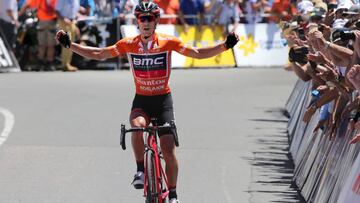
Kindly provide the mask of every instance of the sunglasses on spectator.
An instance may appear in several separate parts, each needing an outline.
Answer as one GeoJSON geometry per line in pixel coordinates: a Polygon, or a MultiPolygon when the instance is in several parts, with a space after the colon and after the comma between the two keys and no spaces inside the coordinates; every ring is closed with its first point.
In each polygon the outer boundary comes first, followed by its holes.
{"type": "Polygon", "coordinates": [[[145,21],[151,22],[155,21],[156,17],[152,15],[146,15],[142,16],[139,16],[138,19],[140,22],[147,22],[145,21]]]}

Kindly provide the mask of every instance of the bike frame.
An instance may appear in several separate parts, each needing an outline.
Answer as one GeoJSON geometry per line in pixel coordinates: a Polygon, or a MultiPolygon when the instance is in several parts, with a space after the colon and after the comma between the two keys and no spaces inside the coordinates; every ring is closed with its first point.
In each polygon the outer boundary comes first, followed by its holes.
{"type": "Polygon", "coordinates": [[[148,168],[148,161],[147,156],[151,156],[151,153],[153,153],[155,166],[154,165],[157,192],[156,196],[158,200],[158,203],[164,203],[164,201],[169,194],[169,187],[167,177],[161,163],[161,150],[158,144],[158,130],[171,130],[174,136],[175,144],[178,148],[179,145],[175,123],[172,121],[170,125],[158,126],[154,125],[143,128],[138,127],[127,129],[125,127],[122,123],[121,128],[120,144],[123,150],[127,149],[126,148],[125,139],[125,134],[129,132],[144,132],[143,137],[144,135],[144,145],[145,149],[144,152],[145,168],[144,193],[145,198],[148,196],[148,192],[147,188],[152,186],[149,186],[149,178],[147,174],[148,168]]]}
{"type": "MultiPolygon", "coordinates": [[[[144,133],[144,140],[146,140],[145,145],[145,150],[144,154],[145,158],[145,171],[149,170],[148,169],[147,167],[148,165],[146,156],[148,156],[148,150],[150,150],[154,153],[155,169],[155,174],[157,191],[159,192],[157,195],[159,202],[159,203],[163,203],[163,200],[168,196],[169,192],[168,188],[169,188],[167,177],[162,166],[161,162],[161,158],[160,154],[161,154],[160,148],[157,143],[157,131],[151,131],[147,133],[144,133]],[[163,182],[164,181],[166,185],[165,191],[163,191],[164,187],[163,184],[162,186],[163,182]]],[[[145,179],[144,196],[146,197],[147,195],[148,179],[147,175],[145,175],[145,179]]]]}

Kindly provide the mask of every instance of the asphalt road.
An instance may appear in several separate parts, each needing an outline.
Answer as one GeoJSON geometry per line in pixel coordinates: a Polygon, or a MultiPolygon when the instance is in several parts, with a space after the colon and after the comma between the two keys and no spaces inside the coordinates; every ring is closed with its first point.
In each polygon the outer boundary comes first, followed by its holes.
{"type": "MultiPolygon", "coordinates": [[[[131,150],[122,151],[119,143],[120,123],[128,123],[128,117],[134,93],[132,74],[128,71],[81,71],[74,73],[52,72],[32,72],[0,75],[0,202],[9,203],[16,202],[53,203],[93,203],[113,202],[128,203],[144,202],[141,191],[135,191],[130,184],[136,168],[131,150]]],[[[294,74],[280,69],[208,69],[204,70],[173,70],[171,82],[177,124],[179,131],[180,146],[177,150],[180,167],[178,190],[181,203],[232,203],[255,202],[299,202],[296,191],[290,187],[292,171],[288,155],[288,141],[285,130],[287,119],[282,115],[282,111],[296,81],[294,74]]],[[[127,145],[130,149],[130,138],[127,145]]]]}

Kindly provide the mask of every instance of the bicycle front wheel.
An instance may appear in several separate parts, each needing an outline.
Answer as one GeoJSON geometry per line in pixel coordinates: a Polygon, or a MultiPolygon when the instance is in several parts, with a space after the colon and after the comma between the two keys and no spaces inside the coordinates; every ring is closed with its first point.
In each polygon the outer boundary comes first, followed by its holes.
{"type": "Polygon", "coordinates": [[[160,202],[158,197],[160,192],[159,190],[158,192],[158,181],[156,173],[156,169],[155,156],[154,152],[152,150],[148,150],[145,156],[146,160],[146,174],[147,178],[146,191],[147,192],[146,197],[146,202],[149,203],[158,203],[160,202]]]}

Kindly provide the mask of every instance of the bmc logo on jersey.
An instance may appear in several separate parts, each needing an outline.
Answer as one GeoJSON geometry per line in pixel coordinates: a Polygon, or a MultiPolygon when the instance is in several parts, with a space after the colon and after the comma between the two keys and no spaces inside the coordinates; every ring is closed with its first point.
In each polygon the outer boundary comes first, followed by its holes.
{"type": "Polygon", "coordinates": [[[162,70],[166,70],[167,66],[167,52],[163,52],[163,53],[152,54],[144,55],[130,54],[134,70],[139,71],[145,71],[162,70]]]}

